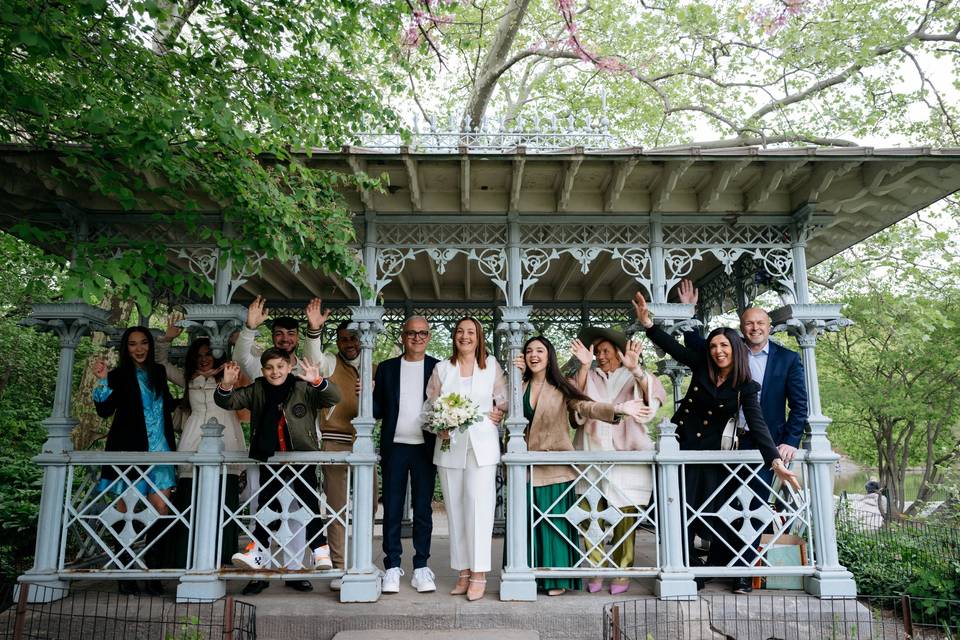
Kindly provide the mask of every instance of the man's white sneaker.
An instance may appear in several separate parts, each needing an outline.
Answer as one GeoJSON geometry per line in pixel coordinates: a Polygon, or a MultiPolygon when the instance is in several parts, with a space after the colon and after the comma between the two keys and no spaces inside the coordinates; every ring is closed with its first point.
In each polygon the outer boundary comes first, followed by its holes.
{"type": "Polygon", "coordinates": [[[241,569],[256,570],[260,570],[268,568],[270,561],[269,557],[263,550],[256,546],[251,547],[253,548],[248,547],[249,550],[245,552],[239,552],[232,555],[231,561],[234,566],[241,569]]]}
{"type": "Polygon", "coordinates": [[[332,569],[333,566],[328,545],[324,545],[313,550],[314,566],[318,569],[332,569]]]}
{"type": "Polygon", "coordinates": [[[381,589],[382,593],[399,593],[400,577],[404,575],[403,569],[395,567],[386,570],[382,578],[382,585],[381,589]]]}
{"type": "Polygon", "coordinates": [[[342,579],[338,578],[330,581],[329,587],[331,591],[339,592],[342,587],[342,579]]]}
{"type": "Polygon", "coordinates": [[[411,581],[411,585],[420,593],[432,592],[436,591],[435,576],[431,569],[427,567],[422,567],[414,570],[414,574],[411,581]]]}

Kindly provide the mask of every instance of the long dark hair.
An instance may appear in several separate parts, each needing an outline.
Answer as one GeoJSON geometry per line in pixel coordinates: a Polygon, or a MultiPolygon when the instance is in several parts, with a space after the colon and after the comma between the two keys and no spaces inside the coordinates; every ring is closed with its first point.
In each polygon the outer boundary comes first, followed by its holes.
{"type": "Polygon", "coordinates": [[[162,367],[155,363],[155,347],[153,335],[148,328],[141,326],[134,326],[126,329],[120,339],[118,369],[125,375],[135,379],[137,366],[129,352],[128,341],[131,335],[136,332],[144,333],[148,341],[148,352],[143,367],[148,375],[148,385],[156,395],[162,396],[164,390],[165,378],[162,367]]]}
{"type": "Polygon", "coordinates": [[[484,333],[481,323],[473,317],[469,316],[465,316],[456,322],[452,334],[452,354],[450,358],[451,364],[457,365],[456,330],[460,324],[469,321],[474,324],[478,343],[475,352],[477,366],[481,369],[485,369],[486,365],[487,353],[484,333]]]}
{"type": "MultiPolygon", "coordinates": [[[[186,354],[184,369],[184,391],[181,404],[187,411],[191,411],[189,399],[189,384],[197,370],[199,354],[200,348],[205,346],[212,351],[210,340],[208,337],[199,337],[191,343],[186,354]]],[[[213,362],[213,367],[215,368],[223,364],[226,360],[226,355],[224,354],[219,358],[214,357],[213,362]]],[[[222,371],[215,375],[216,380],[222,380],[222,371]]]]}
{"type": "MultiPolygon", "coordinates": [[[[555,348],[548,338],[544,336],[535,336],[528,339],[524,344],[521,353],[525,357],[527,347],[533,342],[538,341],[545,346],[548,359],[545,374],[546,380],[553,386],[560,390],[563,395],[568,399],[582,400],[589,401],[589,397],[572,385],[562,374],[558,361],[555,348]]],[[[523,381],[528,382],[532,379],[532,371],[526,366],[522,377],[523,381]]]]}
{"type": "Polygon", "coordinates": [[[707,358],[708,371],[711,382],[716,383],[719,373],[719,369],[709,353],[709,345],[714,337],[722,335],[728,340],[731,346],[731,359],[732,367],[728,379],[734,388],[738,388],[742,385],[752,380],[749,364],[747,348],[739,334],[733,329],[726,327],[719,327],[710,332],[707,338],[708,351],[707,358]]]}

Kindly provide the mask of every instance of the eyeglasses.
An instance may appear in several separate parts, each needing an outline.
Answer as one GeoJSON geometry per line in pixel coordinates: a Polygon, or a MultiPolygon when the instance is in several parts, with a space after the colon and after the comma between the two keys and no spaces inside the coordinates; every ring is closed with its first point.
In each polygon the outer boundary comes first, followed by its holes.
{"type": "Polygon", "coordinates": [[[427,340],[430,336],[430,332],[425,330],[419,331],[404,331],[403,336],[410,339],[414,339],[427,340]]]}

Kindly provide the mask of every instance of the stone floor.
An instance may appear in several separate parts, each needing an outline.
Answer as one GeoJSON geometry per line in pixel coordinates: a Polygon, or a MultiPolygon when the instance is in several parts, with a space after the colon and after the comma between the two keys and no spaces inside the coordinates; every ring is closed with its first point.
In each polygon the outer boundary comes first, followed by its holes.
{"type": "MultiPolygon", "coordinates": [[[[489,573],[486,597],[474,602],[448,594],[456,580],[456,572],[449,567],[449,545],[444,514],[437,510],[430,564],[436,575],[437,592],[420,595],[410,586],[412,541],[405,538],[401,590],[396,594],[383,594],[377,603],[351,604],[340,603],[338,593],[330,590],[328,581],[314,581],[314,592],[300,594],[277,581],[257,596],[240,596],[245,580],[229,580],[228,592],[256,606],[257,634],[261,640],[317,639],[322,640],[364,640],[376,638],[435,640],[460,638],[510,640],[603,638],[604,605],[631,600],[620,612],[623,627],[648,630],[650,624],[659,625],[651,635],[656,638],[726,638],[809,637],[823,635],[814,629],[777,631],[769,626],[785,619],[837,620],[835,609],[824,611],[824,602],[797,592],[756,591],[752,596],[727,597],[729,586],[720,582],[708,584],[700,599],[686,604],[664,603],[653,598],[654,579],[634,579],[628,593],[612,597],[607,590],[593,595],[583,591],[551,597],[541,593],[536,602],[501,602],[498,597],[503,538],[493,539],[493,571],[489,573]],[[740,619],[753,620],[754,627],[740,627],[740,619]]],[[[637,537],[637,565],[655,565],[653,535],[641,531],[637,537]]],[[[80,589],[115,590],[114,583],[83,582],[80,589]]],[[[382,563],[381,540],[378,530],[374,543],[375,564],[382,563]]],[[[172,581],[165,585],[169,594],[176,589],[172,581]]],[[[852,617],[858,620],[864,613],[857,608],[852,617]]],[[[857,607],[856,603],[837,603],[841,607],[857,607]]],[[[647,637],[647,630],[638,637],[647,637]]]]}

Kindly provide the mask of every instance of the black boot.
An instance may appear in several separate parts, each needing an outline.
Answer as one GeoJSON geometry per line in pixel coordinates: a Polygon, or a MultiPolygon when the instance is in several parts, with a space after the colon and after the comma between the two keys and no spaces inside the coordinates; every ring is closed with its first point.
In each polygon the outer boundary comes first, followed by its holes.
{"type": "Polygon", "coordinates": [[[138,581],[134,580],[118,580],[118,592],[123,595],[131,596],[140,595],[140,590],[138,581]]]}
{"type": "Polygon", "coordinates": [[[753,580],[749,577],[743,577],[739,578],[735,578],[733,582],[733,587],[732,592],[735,594],[746,594],[753,591],[753,585],[752,587],[753,580]]]}
{"type": "Polygon", "coordinates": [[[246,585],[242,591],[242,595],[256,595],[268,588],[270,585],[269,581],[252,580],[246,585]]]}
{"type": "Polygon", "coordinates": [[[301,592],[308,592],[313,591],[312,583],[306,580],[288,580],[284,582],[285,586],[301,592]]]}

